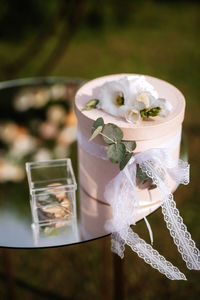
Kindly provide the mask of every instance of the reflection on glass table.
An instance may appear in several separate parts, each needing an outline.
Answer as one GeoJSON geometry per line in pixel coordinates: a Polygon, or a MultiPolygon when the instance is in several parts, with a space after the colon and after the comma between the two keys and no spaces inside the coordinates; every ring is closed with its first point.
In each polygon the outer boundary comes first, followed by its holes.
{"type": "MultiPolygon", "coordinates": [[[[48,78],[39,78],[23,79],[0,83],[0,103],[1,107],[0,112],[0,246],[5,247],[28,247],[48,247],[65,245],[85,241],[103,236],[107,233],[98,229],[97,233],[93,227],[93,234],[88,234],[83,226],[80,222],[80,207],[78,206],[78,215],[75,222],[70,222],[67,220],[49,223],[41,222],[40,226],[32,225],[32,221],[29,198],[28,182],[26,178],[25,165],[26,162],[35,162],[43,160],[61,159],[67,157],[71,158],[77,180],[76,118],[73,111],[73,102],[76,91],[84,81],[77,79],[46,77],[48,78]]],[[[61,216],[59,209],[52,211],[46,207],[46,211],[39,209],[40,221],[44,220],[44,214],[49,217],[53,215],[59,217],[61,216]]],[[[67,206],[66,199],[62,199],[67,206]]],[[[58,196],[62,196],[62,190],[58,196]]],[[[77,201],[79,196],[77,192],[77,201]]]]}
{"type": "MultiPolygon", "coordinates": [[[[76,91],[84,80],[63,78],[46,78],[38,78],[17,80],[0,83],[0,246],[21,248],[48,247],[67,245],[87,241],[107,235],[104,226],[106,220],[112,216],[111,207],[101,203],[89,196],[85,190],[79,187],[76,194],[77,204],[77,222],[70,223],[66,219],[60,222],[42,223],[41,226],[33,225],[29,200],[29,191],[25,168],[25,163],[56,159],[71,158],[74,172],[78,183],[77,158],[76,127],[76,119],[73,109],[73,102],[76,91]]],[[[40,220],[44,219],[44,215],[52,218],[52,212],[56,218],[60,216],[60,211],[50,210],[46,207],[46,211],[40,209],[40,220]]],[[[181,156],[185,155],[184,146],[182,143],[181,152],[181,156]]],[[[40,205],[44,199],[39,198],[40,205]]],[[[63,200],[66,206],[70,204],[63,200]]]]}

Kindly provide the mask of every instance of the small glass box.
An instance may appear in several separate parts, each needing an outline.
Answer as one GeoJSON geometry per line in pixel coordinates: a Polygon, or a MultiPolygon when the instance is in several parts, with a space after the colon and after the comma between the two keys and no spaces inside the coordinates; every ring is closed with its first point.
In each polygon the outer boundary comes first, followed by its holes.
{"type": "Polygon", "coordinates": [[[31,198],[30,200],[33,219],[33,222],[36,224],[46,226],[44,225],[54,224],[58,222],[76,222],[76,198],[75,193],[77,186],[70,159],[66,158],[67,159],[59,159],[46,161],[32,162],[26,162],[26,168],[31,198]]]}

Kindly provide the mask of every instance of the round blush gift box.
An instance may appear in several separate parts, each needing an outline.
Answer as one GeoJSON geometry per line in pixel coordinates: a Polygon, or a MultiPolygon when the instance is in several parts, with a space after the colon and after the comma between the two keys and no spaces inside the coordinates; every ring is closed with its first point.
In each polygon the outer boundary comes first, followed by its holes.
{"type": "MultiPolygon", "coordinates": [[[[184,118],[185,104],[185,100],[183,95],[176,87],[165,81],[149,76],[144,77],[155,89],[158,92],[159,98],[164,98],[171,103],[172,109],[168,117],[164,118],[159,116],[143,120],[137,124],[133,124],[128,122],[123,118],[113,116],[100,109],[84,110],[87,103],[93,99],[97,99],[102,85],[107,82],[118,80],[126,76],[140,76],[136,74],[116,74],[97,78],[88,82],[81,87],[78,91],[75,98],[75,110],[78,121],[78,149],[79,171],[80,205],[82,223],[87,234],[93,235],[97,226],[102,233],[106,233],[104,229],[104,225],[107,219],[112,218],[112,210],[104,197],[105,186],[120,172],[119,168],[119,164],[115,164],[105,159],[102,154],[101,148],[106,145],[100,135],[90,142],[87,142],[91,135],[91,130],[94,122],[97,118],[102,117],[105,124],[109,123],[113,123],[120,127],[123,132],[123,139],[136,141],[137,146],[133,153],[137,153],[154,148],[167,148],[174,160],[178,161],[179,157],[182,123],[184,118]]],[[[150,190],[137,187],[137,191],[140,204],[140,208],[136,207],[136,221],[140,220],[158,208],[161,204],[160,195],[157,188],[150,190]]],[[[167,178],[171,191],[175,191],[177,183],[170,178],[167,178]]]]}

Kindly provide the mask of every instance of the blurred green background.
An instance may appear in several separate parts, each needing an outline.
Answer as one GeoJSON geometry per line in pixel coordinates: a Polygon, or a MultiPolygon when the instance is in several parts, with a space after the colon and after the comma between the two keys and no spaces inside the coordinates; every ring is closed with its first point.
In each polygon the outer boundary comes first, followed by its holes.
{"type": "MultiPolygon", "coordinates": [[[[36,0],[22,1],[0,0],[0,81],[20,78],[42,76],[61,76],[88,79],[108,74],[129,72],[152,75],[168,81],[178,87],[186,97],[187,105],[184,123],[184,131],[187,138],[189,151],[189,161],[191,165],[191,183],[187,186],[181,186],[175,193],[175,199],[186,224],[198,246],[200,242],[200,225],[199,216],[200,194],[199,188],[200,144],[199,138],[200,126],[199,118],[200,78],[200,6],[198,1],[175,1],[87,0],[49,1],[36,0]]],[[[112,258],[109,248],[109,239],[103,239],[84,244],[66,247],[42,250],[1,250],[0,255],[1,262],[0,269],[0,299],[9,299],[7,284],[9,280],[9,274],[5,276],[5,269],[9,268],[15,277],[14,288],[16,299],[111,299],[113,292],[113,281],[112,258]]],[[[124,261],[125,283],[125,299],[197,299],[200,293],[199,272],[187,270],[170,237],[159,209],[148,218],[154,233],[154,247],[169,260],[176,265],[186,274],[188,282],[169,281],[159,273],[148,266],[127,248],[124,261]]],[[[135,229],[148,241],[148,236],[144,223],[140,222],[135,229]]],[[[5,104],[1,98],[1,106],[5,104]]],[[[1,192],[0,197],[6,196],[1,192]]],[[[8,182],[7,189],[11,187],[8,182]]]]}

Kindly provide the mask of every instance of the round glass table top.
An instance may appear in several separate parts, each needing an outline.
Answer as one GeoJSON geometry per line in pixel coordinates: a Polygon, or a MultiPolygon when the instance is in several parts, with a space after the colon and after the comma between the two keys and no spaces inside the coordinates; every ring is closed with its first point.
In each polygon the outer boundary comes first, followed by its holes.
{"type": "MultiPolygon", "coordinates": [[[[93,198],[80,186],[71,199],[71,193],[65,194],[61,189],[57,195],[54,186],[48,194],[36,195],[37,203],[36,209],[31,200],[25,165],[29,162],[51,161],[57,159],[70,158],[72,163],[75,177],[78,183],[78,173],[76,133],[77,121],[73,109],[73,102],[76,91],[85,81],[80,79],[45,77],[39,78],[21,79],[0,83],[0,247],[21,248],[37,248],[61,246],[87,241],[105,236],[109,234],[105,229],[105,223],[112,215],[111,207],[93,198]],[[35,221],[35,214],[41,220],[39,224],[35,221]],[[48,201],[55,203],[52,211],[48,201]],[[45,220],[50,218],[51,222],[43,222],[45,220]],[[51,219],[54,214],[56,221],[51,219]],[[67,217],[63,220],[63,213],[67,217]]],[[[184,143],[181,147],[181,157],[187,154],[184,143]]],[[[149,210],[147,215],[154,211],[160,206],[160,201],[153,209],[149,210]]]]}
{"type": "MultiPolygon", "coordinates": [[[[25,167],[25,163],[35,161],[58,159],[65,157],[71,158],[76,180],[78,175],[77,168],[76,118],[73,111],[73,102],[74,96],[77,90],[84,81],[80,79],[46,77],[47,78],[34,78],[9,81],[0,83],[0,185],[0,247],[23,248],[36,248],[62,246],[87,241],[107,235],[103,225],[99,224],[98,219],[86,213],[81,216],[79,201],[77,203],[77,217],[75,221],[71,221],[52,223],[46,224],[42,226],[36,225],[32,220],[29,189],[25,167]]],[[[76,195],[76,201],[80,198],[89,197],[83,190],[79,189],[76,195]]]]}

